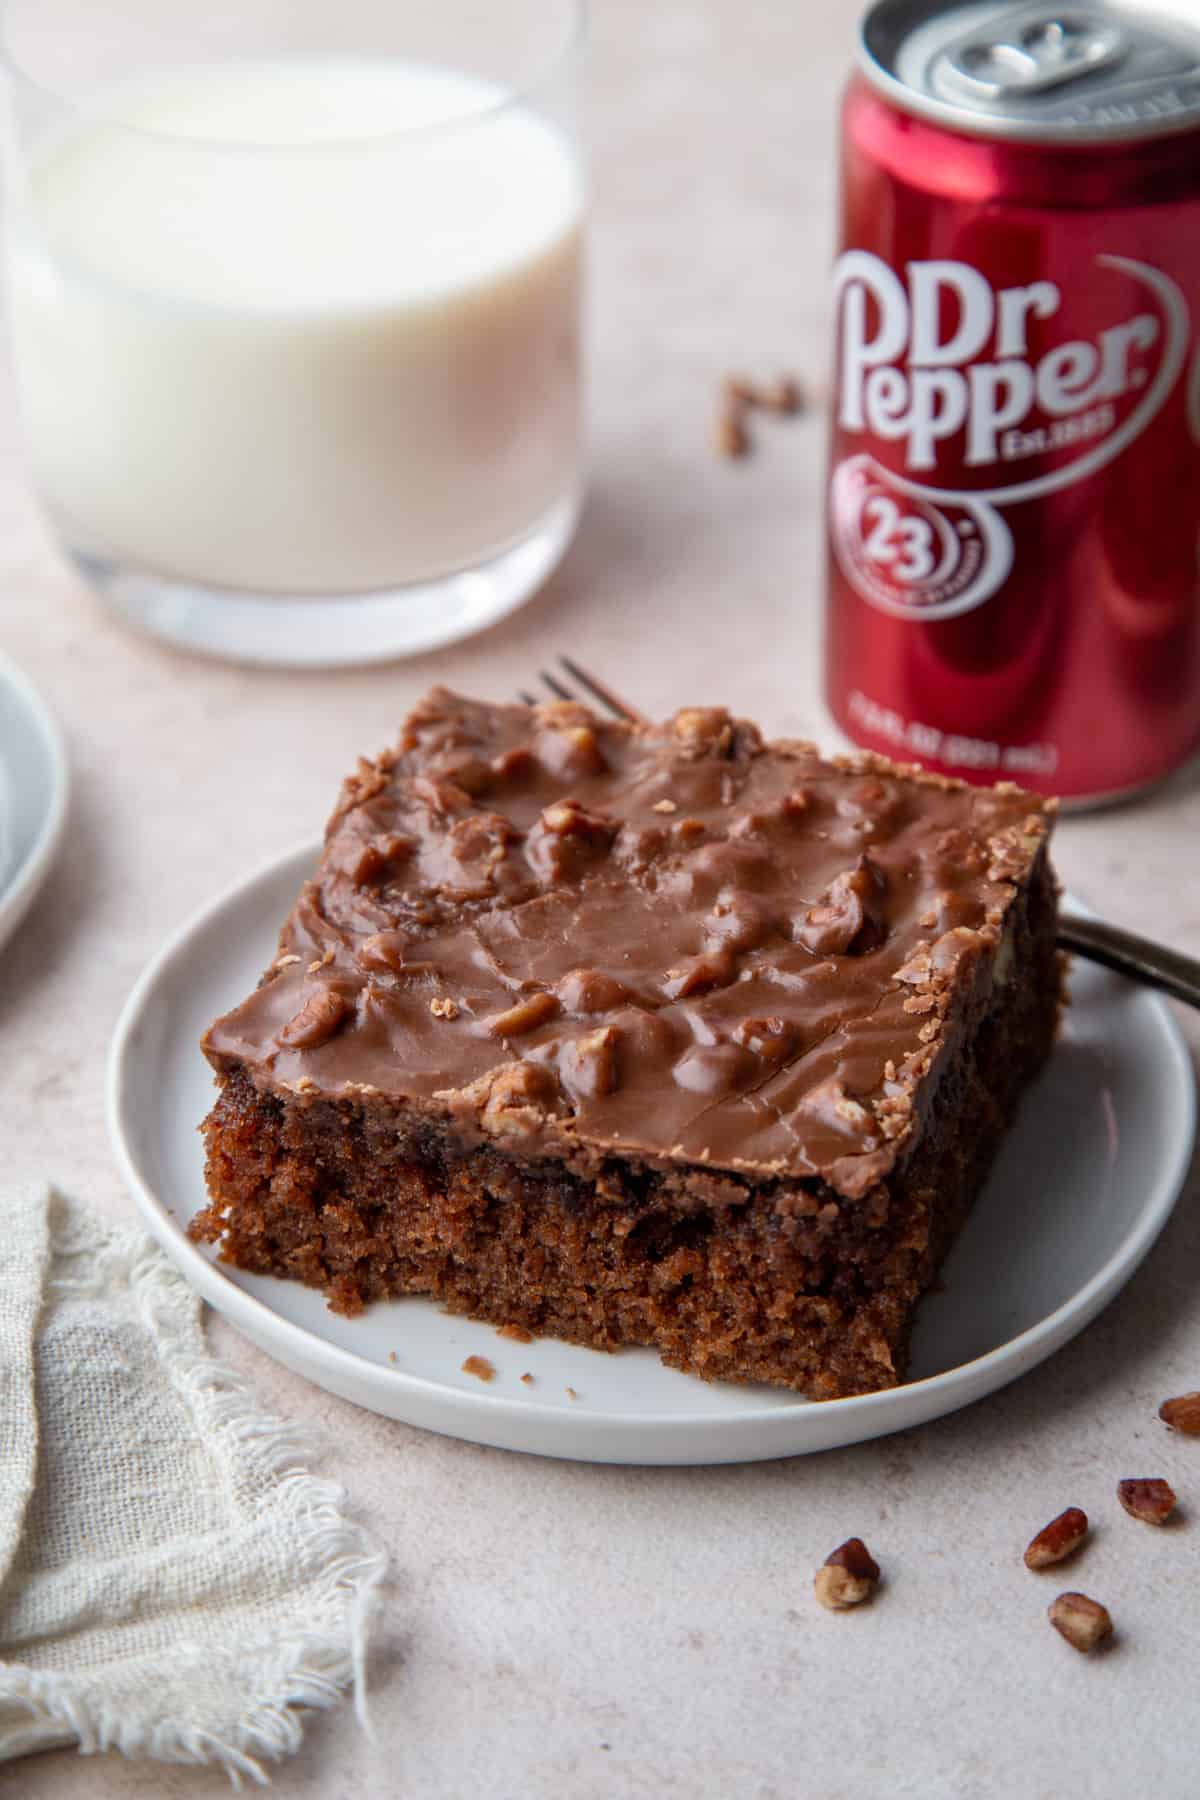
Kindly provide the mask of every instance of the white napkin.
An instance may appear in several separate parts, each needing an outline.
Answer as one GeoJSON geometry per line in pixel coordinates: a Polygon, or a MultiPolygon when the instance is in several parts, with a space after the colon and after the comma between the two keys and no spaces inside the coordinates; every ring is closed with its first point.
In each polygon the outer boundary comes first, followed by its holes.
{"type": "Polygon", "coordinates": [[[62,1195],[24,1190],[0,1199],[0,1760],[57,1744],[183,1763],[219,1762],[238,1786],[242,1775],[266,1782],[262,1759],[279,1759],[299,1746],[302,1708],[331,1706],[352,1681],[359,1698],[367,1623],[386,1560],[341,1512],[342,1489],[307,1472],[302,1434],[259,1411],[242,1378],[208,1358],[197,1298],[149,1239],[134,1230],[112,1228],[62,1195]]]}

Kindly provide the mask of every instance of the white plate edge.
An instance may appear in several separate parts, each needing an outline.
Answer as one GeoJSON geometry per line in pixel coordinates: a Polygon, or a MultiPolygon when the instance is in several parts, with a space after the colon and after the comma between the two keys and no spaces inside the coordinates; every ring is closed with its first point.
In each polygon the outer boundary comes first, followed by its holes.
{"type": "Polygon", "coordinates": [[[0,942],[8,938],[19,926],[49,869],[61,841],[67,818],[70,788],[69,762],[61,729],[31,678],[12,660],[0,652],[0,681],[12,686],[32,718],[49,762],[52,798],[31,845],[9,883],[0,891],[0,942]]]}

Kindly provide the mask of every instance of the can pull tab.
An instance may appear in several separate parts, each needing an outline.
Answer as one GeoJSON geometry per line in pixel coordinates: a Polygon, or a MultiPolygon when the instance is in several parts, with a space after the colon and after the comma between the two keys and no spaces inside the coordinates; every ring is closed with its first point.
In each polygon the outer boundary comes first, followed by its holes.
{"type": "Polygon", "coordinates": [[[958,39],[942,52],[942,72],[966,98],[998,102],[1055,88],[1119,62],[1127,53],[1131,42],[1117,24],[1078,10],[1043,9],[994,22],[958,39]]]}

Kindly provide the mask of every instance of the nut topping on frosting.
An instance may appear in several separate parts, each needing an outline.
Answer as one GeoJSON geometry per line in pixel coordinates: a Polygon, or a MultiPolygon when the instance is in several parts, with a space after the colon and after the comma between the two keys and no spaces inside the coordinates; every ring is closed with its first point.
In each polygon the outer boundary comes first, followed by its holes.
{"type": "Polygon", "coordinates": [[[617,979],[606,973],[594,969],[578,968],[570,971],[558,982],[556,991],[563,1006],[571,1013],[590,1014],[614,1010],[625,1004],[630,998],[630,990],[617,979]]]}
{"type": "Polygon", "coordinates": [[[353,1009],[343,995],[330,987],[322,986],[309,994],[301,1007],[279,1032],[279,1042],[289,1048],[310,1049],[318,1047],[333,1037],[342,1023],[353,1009]]]}
{"type": "Polygon", "coordinates": [[[914,1098],[944,1053],[960,1006],[989,995],[1018,884],[1031,879],[1053,810],[1015,789],[973,789],[859,755],[826,761],[807,743],[764,744],[755,729],[719,708],[688,707],[659,727],[599,719],[579,705],[493,707],[435,690],[415,709],[394,750],[361,766],[342,791],[320,868],[286,926],[266,981],[208,1032],[206,1047],[216,1065],[237,1063],[267,1082],[333,1099],[369,1093],[465,1121],[470,1130],[539,1147],[694,1164],[796,1186],[817,1179],[869,1216],[872,1190],[906,1153],[922,1116],[914,1098]]]}
{"type": "Polygon", "coordinates": [[[596,863],[607,856],[617,831],[614,821],[586,809],[576,801],[567,799],[546,807],[529,833],[526,842],[526,856],[533,870],[546,885],[578,879],[596,863]]]}
{"type": "Polygon", "coordinates": [[[535,1029],[557,1015],[560,1010],[560,1003],[554,995],[542,991],[520,999],[507,1009],[489,1016],[483,1023],[483,1029],[494,1038],[509,1038],[519,1036],[535,1029]]]}
{"type": "Polygon", "coordinates": [[[887,928],[882,902],[887,892],[887,877],[865,852],[853,868],[842,872],[834,879],[822,900],[806,912],[796,928],[796,939],[817,956],[863,954],[878,948],[886,935],[887,928]]]}
{"type": "Polygon", "coordinates": [[[618,1029],[608,1024],[569,1042],[564,1046],[559,1059],[559,1070],[565,1084],[573,1095],[587,1098],[610,1095],[618,1086],[618,1048],[620,1036],[618,1029]]]}

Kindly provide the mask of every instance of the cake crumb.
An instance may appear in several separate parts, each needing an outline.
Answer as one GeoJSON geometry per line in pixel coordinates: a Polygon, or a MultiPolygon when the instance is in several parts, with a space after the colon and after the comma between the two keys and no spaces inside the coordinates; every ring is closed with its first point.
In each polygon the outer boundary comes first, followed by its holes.
{"type": "Polygon", "coordinates": [[[804,393],[800,383],[795,377],[785,374],[778,377],[759,391],[759,404],[768,411],[784,416],[794,416],[805,410],[804,393]]]}
{"type": "Polygon", "coordinates": [[[791,375],[783,374],[766,383],[760,383],[742,374],[729,374],[722,381],[714,435],[715,448],[723,457],[744,458],[753,449],[747,422],[752,413],[770,413],[781,417],[798,415],[805,410],[805,396],[800,382],[791,375]]]}
{"type": "Polygon", "coordinates": [[[396,1351],[393,1350],[388,1352],[388,1362],[394,1365],[398,1362],[398,1357],[396,1351]]]}
{"type": "Polygon", "coordinates": [[[529,1372],[524,1372],[520,1377],[521,1383],[525,1385],[533,1385],[535,1377],[529,1372]]]}
{"type": "Polygon", "coordinates": [[[714,445],[718,454],[728,459],[742,459],[750,453],[751,441],[745,422],[745,408],[727,401],[718,414],[714,429],[714,445]]]}
{"type": "Polygon", "coordinates": [[[513,1323],[509,1323],[499,1328],[496,1334],[500,1337],[524,1344],[528,1344],[534,1341],[533,1334],[521,1325],[513,1323]]]}
{"type": "Polygon", "coordinates": [[[578,1395],[572,1386],[567,1386],[564,1391],[568,1398],[573,1401],[578,1399],[578,1395]]]}
{"type": "Polygon", "coordinates": [[[759,404],[759,385],[750,377],[741,373],[731,373],[725,376],[721,384],[721,397],[725,405],[736,408],[749,408],[759,404]]]}
{"type": "Polygon", "coordinates": [[[430,999],[429,1010],[434,1017],[449,1020],[455,1019],[459,1014],[459,1007],[454,1000],[445,996],[430,999]]]}
{"type": "Polygon", "coordinates": [[[461,1365],[461,1371],[475,1376],[482,1381],[489,1382],[493,1379],[496,1371],[493,1365],[487,1358],[477,1355],[469,1355],[461,1365]]]}

